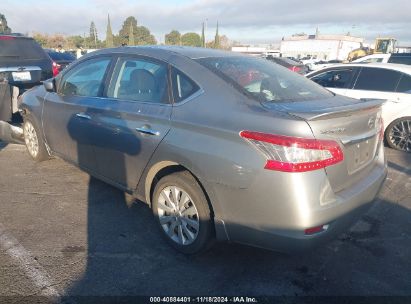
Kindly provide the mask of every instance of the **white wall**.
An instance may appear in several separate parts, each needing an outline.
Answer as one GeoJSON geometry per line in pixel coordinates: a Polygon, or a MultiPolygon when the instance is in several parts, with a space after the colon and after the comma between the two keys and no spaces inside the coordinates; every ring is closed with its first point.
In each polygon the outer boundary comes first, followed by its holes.
{"type": "Polygon", "coordinates": [[[347,57],[349,52],[352,50],[361,47],[359,42],[339,40],[308,39],[302,40],[287,40],[281,41],[280,50],[283,56],[287,56],[298,57],[302,58],[308,55],[317,56],[318,59],[327,60],[332,60],[336,59],[341,60],[345,60],[347,57]]]}

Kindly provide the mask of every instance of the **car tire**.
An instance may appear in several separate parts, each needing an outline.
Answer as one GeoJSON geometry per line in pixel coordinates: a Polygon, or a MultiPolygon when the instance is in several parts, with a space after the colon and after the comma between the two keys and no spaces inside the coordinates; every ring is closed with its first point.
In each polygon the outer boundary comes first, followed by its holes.
{"type": "Polygon", "coordinates": [[[43,161],[49,159],[49,155],[45,143],[37,125],[32,118],[28,117],[24,117],[23,131],[25,144],[28,152],[33,159],[38,162],[43,161]]]}
{"type": "Polygon", "coordinates": [[[160,179],[154,189],[152,203],[152,210],[162,234],[170,245],[179,251],[185,254],[196,254],[204,251],[211,247],[214,237],[214,231],[213,218],[210,206],[206,197],[202,189],[194,177],[187,171],[181,171],[166,176],[160,179]]]}
{"type": "Polygon", "coordinates": [[[385,138],[388,146],[394,149],[402,151],[411,152],[411,117],[403,117],[393,121],[387,128],[385,134],[385,138]]]}

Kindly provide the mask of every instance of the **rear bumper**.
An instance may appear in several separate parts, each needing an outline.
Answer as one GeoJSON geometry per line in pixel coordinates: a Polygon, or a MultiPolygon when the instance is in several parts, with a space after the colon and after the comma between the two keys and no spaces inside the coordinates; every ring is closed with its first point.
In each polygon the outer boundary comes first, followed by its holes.
{"type": "Polygon", "coordinates": [[[361,217],[373,203],[383,184],[387,174],[387,168],[382,150],[373,169],[368,172],[366,176],[354,185],[347,189],[334,194],[329,192],[329,184],[320,179],[318,173],[308,177],[295,176],[287,182],[277,180],[278,187],[269,188],[264,182],[252,191],[243,192],[237,196],[236,204],[230,204],[230,211],[226,207],[224,222],[228,237],[231,241],[283,252],[295,252],[311,248],[333,239],[346,230],[361,217]],[[307,236],[303,230],[321,225],[329,225],[327,230],[307,236]],[[263,194],[258,195],[257,188],[263,194]],[[289,191],[288,195],[283,193],[289,191]],[[255,194],[250,196],[249,192],[255,194]],[[265,194],[269,192],[269,197],[265,194]]]}

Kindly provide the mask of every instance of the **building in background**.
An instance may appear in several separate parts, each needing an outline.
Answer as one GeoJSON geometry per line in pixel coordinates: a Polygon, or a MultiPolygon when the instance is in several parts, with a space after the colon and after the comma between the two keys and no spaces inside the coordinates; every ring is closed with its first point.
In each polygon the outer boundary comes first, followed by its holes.
{"type": "Polygon", "coordinates": [[[273,48],[273,46],[271,45],[260,45],[258,46],[235,46],[231,48],[231,51],[250,55],[254,56],[267,57],[267,56],[278,57],[280,56],[280,50],[277,48],[273,48]]]}
{"type": "Polygon", "coordinates": [[[288,57],[301,58],[308,57],[315,58],[319,60],[346,60],[349,53],[353,50],[361,47],[364,42],[363,38],[351,36],[349,34],[345,35],[338,35],[320,34],[317,30],[315,35],[298,34],[290,37],[283,38],[280,44],[280,52],[283,57],[288,57]]]}

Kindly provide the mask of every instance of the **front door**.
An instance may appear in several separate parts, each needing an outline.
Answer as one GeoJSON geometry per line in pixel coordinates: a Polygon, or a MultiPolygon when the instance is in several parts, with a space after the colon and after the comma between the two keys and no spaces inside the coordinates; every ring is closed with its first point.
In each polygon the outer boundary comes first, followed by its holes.
{"type": "Polygon", "coordinates": [[[101,97],[104,87],[104,81],[111,59],[108,57],[101,57],[84,61],[75,66],[61,77],[56,93],[48,93],[45,98],[43,113],[43,126],[47,143],[53,152],[66,159],[77,164],[81,167],[92,171],[96,171],[97,165],[91,140],[93,135],[94,123],[90,114],[90,110],[101,101],[101,97]]]}

